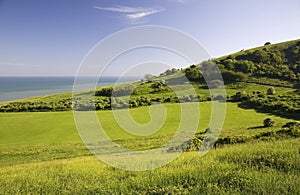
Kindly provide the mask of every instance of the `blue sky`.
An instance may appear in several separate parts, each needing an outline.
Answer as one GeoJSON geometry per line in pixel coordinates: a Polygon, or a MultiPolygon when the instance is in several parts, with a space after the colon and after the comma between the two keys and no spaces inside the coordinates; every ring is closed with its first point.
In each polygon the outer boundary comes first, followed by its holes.
{"type": "MultiPolygon", "coordinates": [[[[51,0],[0,0],[0,65],[1,69],[0,76],[74,76],[81,62],[91,48],[100,41],[111,34],[124,29],[141,25],[160,25],[175,28],[188,34],[198,41],[212,57],[217,57],[244,49],[262,45],[268,41],[273,43],[300,38],[300,0],[294,0],[182,0],[61,0],[57,1],[51,0]]],[[[108,71],[106,75],[115,75],[122,64],[118,63],[108,71]]],[[[174,67],[184,67],[188,65],[179,60],[176,65],[174,57],[174,67]]],[[[140,51],[139,56],[144,54],[140,51]]]]}

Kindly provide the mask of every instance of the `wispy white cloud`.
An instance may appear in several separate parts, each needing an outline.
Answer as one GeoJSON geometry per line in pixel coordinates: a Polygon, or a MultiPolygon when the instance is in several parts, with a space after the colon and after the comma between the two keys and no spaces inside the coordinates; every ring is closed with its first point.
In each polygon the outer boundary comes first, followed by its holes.
{"type": "Polygon", "coordinates": [[[104,7],[94,6],[94,8],[105,11],[109,11],[121,13],[134,24],[143,22],[142,19],[147,16],[165,11],[164,9],[158,8],[150,8],[132,7],[125,6],[109,7],[104,7]]]}
{"type": "Polygon", "coordinates": [[[149,15],[161,12],[162,11],[156,10],[148,10],[150,11],[138,12],[130,14],[125,15],[129,18],[133,19],[137,19],[148,16],[149,15]]]}
{"type": "Polygon", "coordinates": [[[131,13],[143,11],[146,9],[142,8],[137,8],[124,6],[110,7],[104,7],[94,6],[94,8],[106,11],[110,11],[124,13],[131,13]]]}

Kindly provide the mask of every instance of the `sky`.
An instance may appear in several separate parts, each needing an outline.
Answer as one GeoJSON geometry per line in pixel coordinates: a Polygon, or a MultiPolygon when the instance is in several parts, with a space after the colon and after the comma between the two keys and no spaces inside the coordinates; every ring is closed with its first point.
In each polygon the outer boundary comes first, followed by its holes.
{"type": "MultiPolygon", "coordinates": [[[[146,25],[156,25],[170,27],[185,33],[190,36],[202,45],[211,57],[218,57],[245,49],[260,46],[267,42],[275,43],[300,38],[300,0],[165,0],[44,0],[0,0],[0,76],[75,76],[88,53],[96,44],[117,32],[129,28],[146,25]]],[[[140,67],[138,71],[132,71],[132,75],[144,74],[146,72],[156,74],[169,67],[179,68],[188,66],[190,63],[173,54],[166,52],[162,52],[158,49],[142,49],[118,60],[106,70],[105,75],[112,76],[122,74],[121,70],[123,66],[129,68],[139,63],[143,63],[143,68],[140,67]],[[158,58],[169,58],[164,63],[155,65],[150,63],[152,55],[158,58]]],[[[118,42],[113,46],[118,48],[118,42]]]]}

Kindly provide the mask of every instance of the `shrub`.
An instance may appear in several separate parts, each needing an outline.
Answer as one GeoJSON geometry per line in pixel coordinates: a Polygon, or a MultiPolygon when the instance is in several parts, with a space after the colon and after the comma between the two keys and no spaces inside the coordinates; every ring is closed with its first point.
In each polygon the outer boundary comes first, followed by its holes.
{"type": "Polygon", "coordinates": [[[242,92],[237,92],[235,95],[231,96],[231,100],[234,102],[240,102],[248,100],[249,98],[246,92],[244,91],[242,92]]]}
{"type": "Polygon", "coordinates": [[[222,76],[225,83],[236,82],[238,82],[243,81],[247,79],[247,75],[244,74],[240,72],[236,72],[232,71],[228,70],[230,71],[226,71],[222,72],[222,76]]]}
{"type": "Polygon", "coordinates": [[[273,95],[277,92],[275,92],[275,88],[273,87],[271,87],[267,89],[267,94],[269,95],[273,95]]]}
{"type": "Polygon", "coordinates": [[[266,118],[263,122],[264,127],[270,127],[274,126],[275,122],[275,121],[270,118],[266,118]]]}
{"type": "Polygon", "coordinates": [[[281,127],[285,128],[298,127],[300,127],[300,123],[298,122],[292,121],[294,122],[290,122],[286,123],[284,126],[281,127]]]}
{"type": "Polygon", "coordinates": [[[107,88],[103,88],[95,92],[95,96],[105,96],[110,97],[112,94],[113,88],[111,87],[107,88]]]}

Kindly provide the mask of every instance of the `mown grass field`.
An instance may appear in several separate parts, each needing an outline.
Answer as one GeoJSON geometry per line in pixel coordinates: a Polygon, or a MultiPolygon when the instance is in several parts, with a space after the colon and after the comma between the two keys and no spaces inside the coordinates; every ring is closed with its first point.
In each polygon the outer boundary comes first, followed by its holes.
{"type": "MultiPolygon", "coordinates": [[[[167,193],[180,194],[193,194],[201,192],[205,194],[242,193],[260,193],[275,194],[290,193],[295,194],[300,193],[299,183],[300,179],[300,142],[299,138],[262,141],[253,141],[249,143],[233,145],[227,145],[222,148],[213,149],[205,156],[201,158],[197,152],[188,152],[183,154],[177,159],[164,167],[149,171],[138,172],[126,171],[108,166],[91,155],[82,142],[77,132],[73,117],[72,112],[34,112],[30,113],[0,113],[0,194],[97,194],[163,194],[167,193]]],[[[177,129],[180,119],[180,104],[164,104],[167,111],[167,118],[161,130],[155,134],[148,137],[140,137],[124,132],[114,119],[112,111],[98,111],[97,114],[103,127],[112,140],[125,147],[140,150],[158,147],[164,142],[169,140],[177,129]]],[[[254,135],[261,132],[271,131],[277,129],[290,120],[257,112],[251,109],[245,110],[234,103],[227,103],[227,112],[223,130],[220,136],[243,135],[254,135]],[[276,121],[275,127],[265,128],[261,127],[263,119],[270,117],[276,121]]],[[[202,132],[207,128],[210,119],[211,107],[211,102],[201,102],[200,107],[200,117],[197,131],[202,132]]],[[[130,110],[133,118],[138,122],[144,124],[150,121],[149,107],[138,107],[130,110]]]]}
{"type": "MultiPolygon", "coordinates": [[[[55,144],[64,143],[81,142],[77,132],[72,112],[27,112],[25,113],[0,113],[0,140],[1,146],[35,144],[55,144]]],[[[246,110],[238,107],[238,105],[234,103],[226,103],[226,117],[223,130],[222,131],[222,135],[239,134],[251,134],[255,130],[247,129],[250,128],[262,126],[262,121],[271,115],[259,113],[251,109],[246,110]]],[[[106,111],[98,111],[97,113],[100,123],[113,140],[122,139],[129,139],[138,138],[123,131],[114,118],[113,112],[108,110],[106,111]]],[[[180,104],[164,104],[167,111],[167,118],[165,123],[161,129],[156,135],[171,133],[177,130],[180,120],[180,104]]],[[[203,131],[208,127],[211,111],[211,102],[199,102],[200,115],[198,131],[203,131]]],[[[133,119],[142,124],[148,122],[151,118],[149,114],[149,107],[139,107],[141,108],[130,109],[133,119]]],[[[269,129],[280,127],[289,120],[275,116],[271,116],[276,122],[275,126],[269,129]]],[[[258,128],[255,131],[266,130],[265,128],[258,128]]]]}

